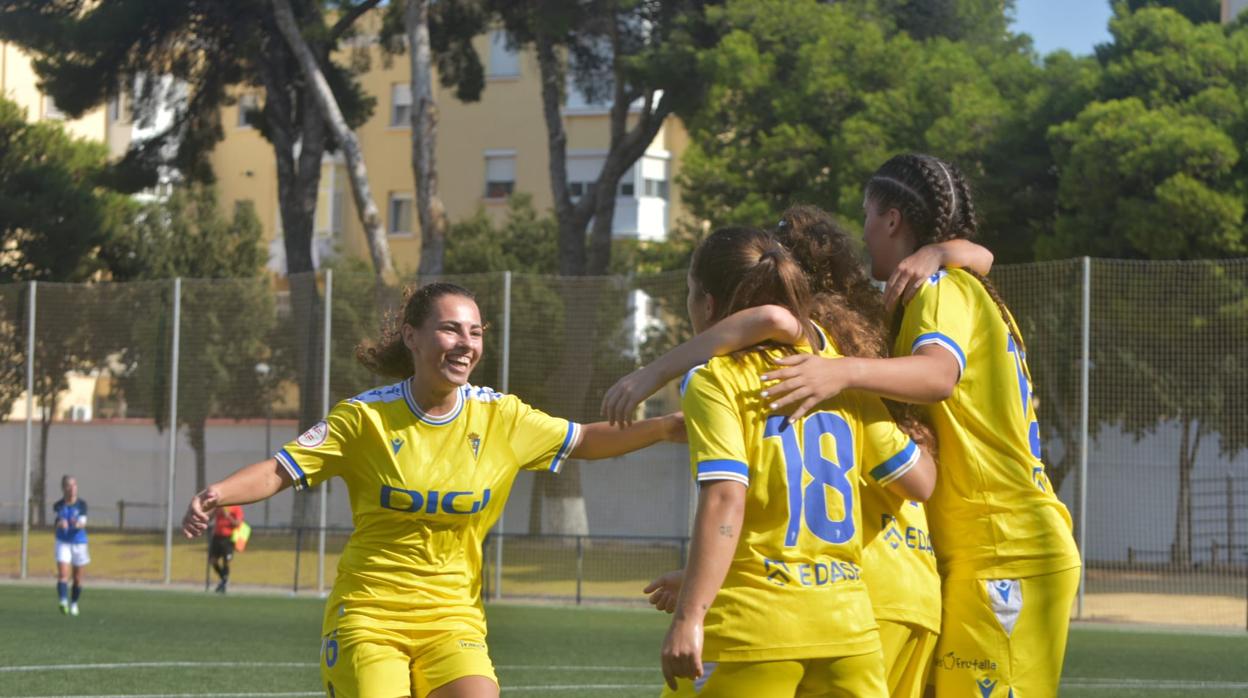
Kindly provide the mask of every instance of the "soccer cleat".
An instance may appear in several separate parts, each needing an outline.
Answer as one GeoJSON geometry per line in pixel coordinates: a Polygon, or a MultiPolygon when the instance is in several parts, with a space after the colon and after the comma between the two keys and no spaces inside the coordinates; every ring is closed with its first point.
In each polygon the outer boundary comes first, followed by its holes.
{"type": "Polygon", "coordinates": [[[65,601],[60,601],[58,605],[61,613],[64,615],[69,613],[69,604],[65,601]]]}
{"type": "Polygon", "coordinates": [[[70,615],[75,617],[79,615],[79,605],[75,602],[70,605],[69,610],[70,615]]]}

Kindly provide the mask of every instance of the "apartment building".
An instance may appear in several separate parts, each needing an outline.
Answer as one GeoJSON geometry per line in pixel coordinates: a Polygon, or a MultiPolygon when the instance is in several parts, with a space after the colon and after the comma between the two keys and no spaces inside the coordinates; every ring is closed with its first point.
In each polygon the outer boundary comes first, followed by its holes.
{"type": "MultiPolygon", "coordinates": [[[[538,64],[532,53],[513,50],[500,30],[478,37],[475,43],[486,70],[486,85],[479,103],[460,103],[451,91],[435,87],[440,116],[436,154],[440,193],[452,222],[472,215],[479,207],[498,215],[506,210],[508,196],[517,192],[529,193],[539,211],[554,207],[549,185],[547,139],[540,97],[538,64]]],[[[369,45],[371,69],[360,77],[364,89],[378,100],[373,116],[357,129],[377,206],[381,212],[396,266],[401,275],[415,270],[419,264],[420,238],[411,161],[409,62],[405,55],[384,61],[379,45],[369,45]]],[[[258,108],[262,94],[245,94],[223,114],[226,135],[212,156],[222,203],[228,211],[237,201],[250,200],[262,220],[270,246],[270,268],[279,273],[285,270],[276,171],[271,145],[247,124],[246,110],[258,108]]],[[[679,190],[673,185],[688,138],[680,122],[671,118],[618,186],[614,226],[615,234],[621,238],[662,239],[682,213],[679,190]]],[[[318,261],[333,253],[368,259],[366,240],[350,194],[345,164],[339,153],[324,159],[315,226],[314,254],[318,261]]],[[[568,137],[568,174],[573,195],[586,189],[600,172],[609,139],[607,105],[592,104],[571,85],[563,111],[568,137]]]]}

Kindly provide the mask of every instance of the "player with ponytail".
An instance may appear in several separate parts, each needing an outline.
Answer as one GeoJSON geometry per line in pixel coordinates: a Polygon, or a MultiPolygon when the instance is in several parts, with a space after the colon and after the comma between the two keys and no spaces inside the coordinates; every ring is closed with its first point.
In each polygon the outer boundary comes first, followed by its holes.
{"type": "MultiPolygon", "coordinates": [[[[894,322],[893,359],[794,357],[779,358],[780,369],[767,372],[766,379],[781,381],[767,390],[772,409],[794,408],[796,418],[810,407],[846,390],[866,391],[897,400],[925,405],[940,445],[940,474],[927,510],[944,585],[942,627],[930,680],[938,696],[980,695],[984,698],[1057,694],[1072,605],[1079,580],[1080,559],[1072,536],[1070,515],[1053,491],[1040,458],[1039,432],[1022,337],[1016,322],[993,286],[976,272],[945,268],[924,282],[894,322]]],[[[930,156],[910,154],[890,158],[867,183],[865,201],[865,238],[875,279],[889,280],[908,256],[926,244],[974,237],[977,228],[972,194],[962,173],[953,165],[930,156]]]]}
{"type": "Polygon", "coordinates": [[[805,272],[774,237],[757,229],[731,228],[715,231],[695,250],[689,274],[688,310],[695,331],[702,331],[745,309],[771,305],[795,321],[790,336],[714,358],[688,372],[681,389],[694,475],[700,487],[688,566],[672,585],[674,618],[663,646],[663,668],[670,695],[729,696],[840,696],[881,697],[888,695],[881,645],[862,571],[862,482],[873,482],[907,500],[925,500],[933,487],[934,466],[929,455],[895,425],[879,398],[864,394],[843,395],[820,404],[800,420],[770,409],[758,399],[761,372],[782,355],[839,356],[824,330],[810,321],[813,300],[805,272]]]}

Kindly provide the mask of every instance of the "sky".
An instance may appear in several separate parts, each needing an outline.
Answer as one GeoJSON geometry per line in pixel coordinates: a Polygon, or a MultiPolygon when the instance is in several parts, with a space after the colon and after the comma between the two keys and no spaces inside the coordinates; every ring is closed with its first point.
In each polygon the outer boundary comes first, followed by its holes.
{"type": "Polygon", "coordinates": [[[1109,41],[1107,25],[1111,12],[1109,0],[1016,0],[1014,30],[1032,35],[1036,50],[1042,55],[1064,48],[1077,56],[1091,54],[1095,45],[1109,41]]]}

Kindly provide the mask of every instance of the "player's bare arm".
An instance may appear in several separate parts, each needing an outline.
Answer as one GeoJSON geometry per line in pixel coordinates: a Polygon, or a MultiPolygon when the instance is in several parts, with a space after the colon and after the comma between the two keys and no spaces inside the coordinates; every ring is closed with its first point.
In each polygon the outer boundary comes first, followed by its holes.
{"type": "Polygon", "coordinates": [[[937,471],[935,461],[925,449],[919,447],[919,459],[906,473],[889,483],[885,488],[908,501],[926,502],[934,492],[937,476],[937,471]]]}
{"type": "Polygon", "coordinates": [[[699,498],[691,542],[689,561],[677,601],[673,620],[663,644],[662,667],[666,683],[675,690],[677,677],[695,679],[702,676],[703,620],[724,581],[740,536],[745,509],[746,489],[742,483],[730,480],[703,482],[699,489],[699,498]]]}
{"type": "Polygon", "coordinates": [[[606,422],[596,422],[582,426],[580,443],[570,452],[572,458],[593,460],[620,456],[663,441],[682,442],[686,439],[683,413],[677,412],[664,416],[642,420],[619,429],[606,422]]]}
{"type": "Polygon", "coordinates": [[[242,468],[223,480],[207,487],[193,497],[184,516],[182,529],[185,536],[191,538],[201,535],[208,527],[213,511],[220,507],[238,504],[248,504],[269,498],[293,484],[291,477],[277,462],[273,457],[242,468]]]}
{"type": "Polygon", "coordinates": [[[775,385],[768,385],[761,395],[770,401],[769,408],[777,411],[796,406],[789,420],[794,422],[802,417],[815,405],[848,390],[860,390],[898,401],[920,404],[929,404],[942,401],[951,395],[960,377],[960,366],[952,354],[936,345],[922,347],[912,356],[881,359],[859,358],[828,358],[799,354],[775,359],[780,367],[760,376],[764,382],[777,381],[775,385]]]}
{"type": "Polygon", "coordinates": [[[610,424],[629,425],[638,405],[659,390],[663,385],[680,376],[694,366],[713,357],[769,341],[790,344],[803,340],[801,324],[787,309],[777,305],[764,305],[748,308],[731,315],[661,356],[650,364],[632,372],[617,381],[605,394],[602,405],[602,414],[610,424]]]}
{"type": "Polygon", "coordinates": [[[992,252],[985,247],[964,239],[954,239],[922,246],[900,262],[887,281],[884,294],[885,308],[891,312],[899,302],[903,305],[909,303],[925,281],[942,268],[966,268],[980,275],[986,275],[990,272],[994,259],[992,252]]]}

